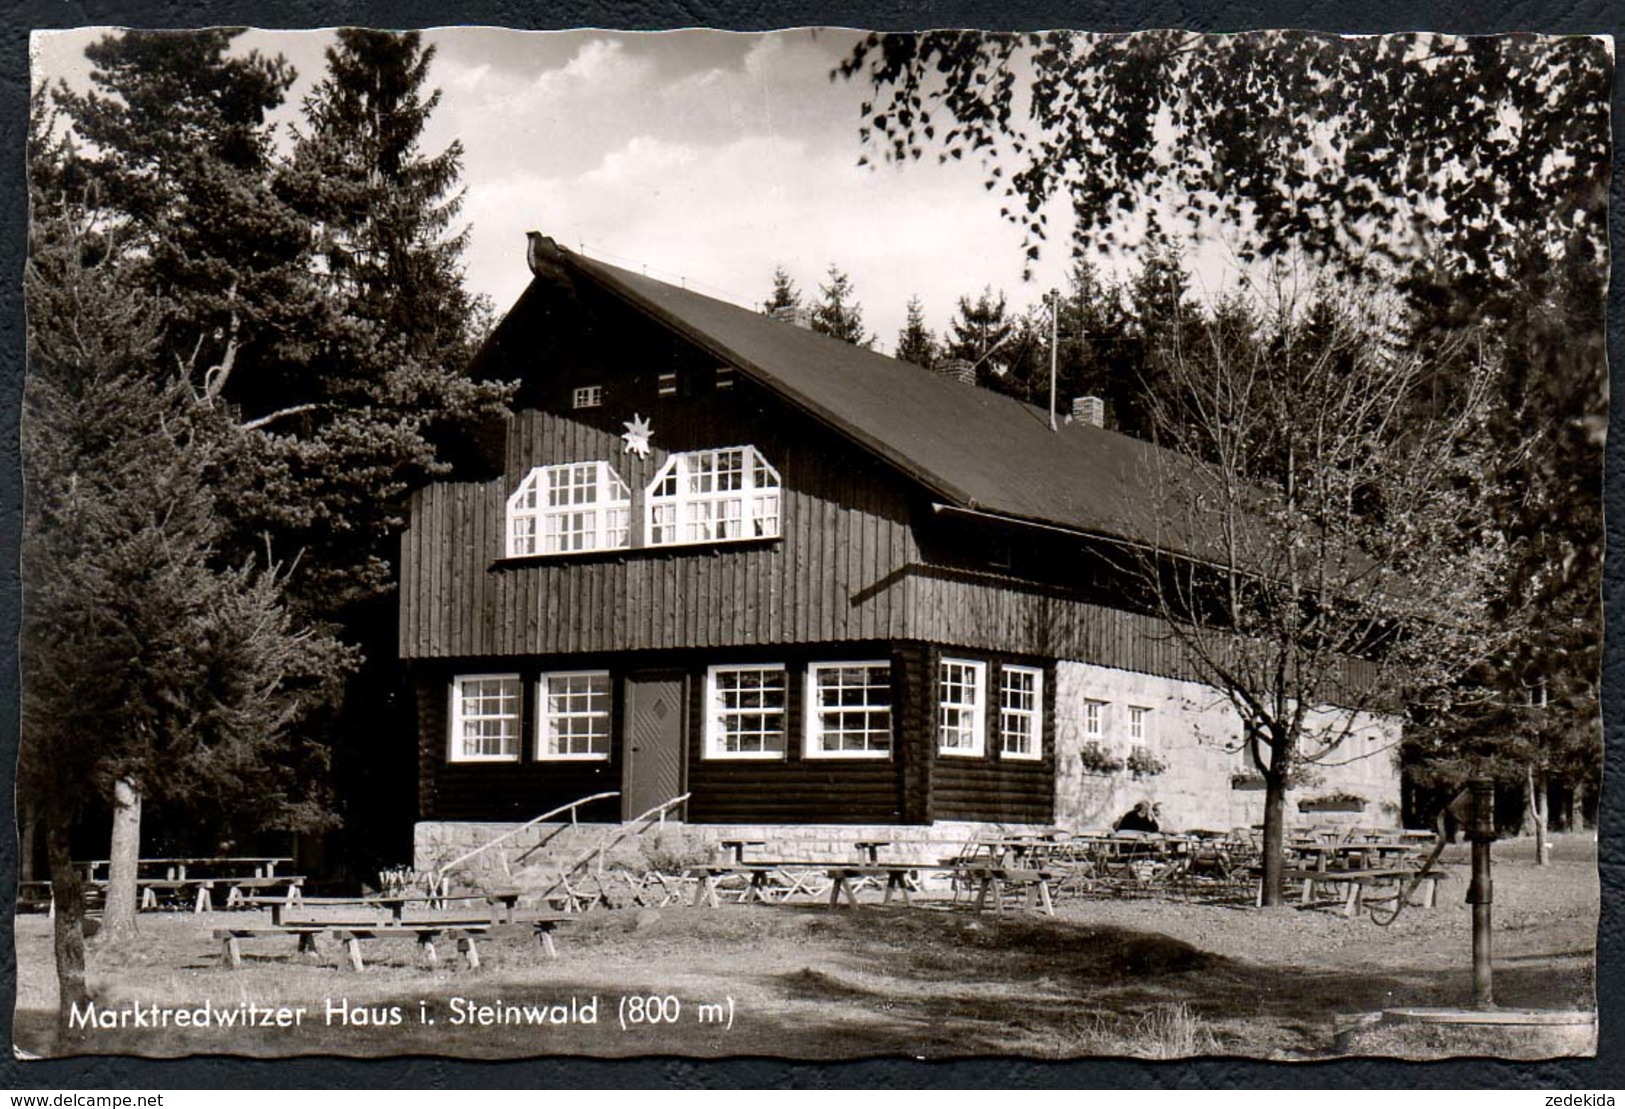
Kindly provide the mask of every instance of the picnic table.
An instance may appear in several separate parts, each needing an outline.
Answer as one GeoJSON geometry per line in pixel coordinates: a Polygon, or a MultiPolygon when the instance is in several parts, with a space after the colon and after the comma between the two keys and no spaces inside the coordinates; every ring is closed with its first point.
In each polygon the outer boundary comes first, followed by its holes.
{"type": "MultiPolygon", "coordinates": [[[[195,857],[154,857],[137,859],[137,885],[140,909],[156,909],[172,904],[189,905],[195,913],[213,910],[215,889],[226,888],[225,907],[235,908],[247,898],[267,889],[283,889],[290,898],[296,897],[305,879],[302,875],[278,874],[276,868],[294,861],[289,857],[249,856],[199,856],[195,857]]],[[[88,887],[106,889],[111,860],[99,859],[74,863],[83,873],[88,887]]]]}
{"type": "MultiPolygon", "coordinates": [[[[1405,883],[1417,881],[1422,907],[1433,908],[1437,903],[1437,882],[1449,876],[1441,868],[1419,873],[1416,868],[1394,867],[1370,867],[1328,871],[1287,868],[1282,871],[1282,882],[1301,882],[1299,905],[1305,907],[1314,903],[1315,886],[1345,887],[1338,895],[1344,917],[1355,917],[1363,902],[1369,898],[1368,887],[1394,884],[1394,898],[1401,896],[1405,883]]],[[[1257,902],[1262,905],[1263,889],[1261,875],[1257,902]]]]}
{"type": "Polygon", "coordinates": [[[745,863],[744,853],[746,848],[758,848],[767,846],[766,841],[737,839],[720,840],[720,847],[732,854],[732,862],[737,865],[745,863]]]}
{"type": "Polygon", "coordinates": [[[313,914],[336,912],[353,914],[357,910],[377,910],[380,919],[387,912],[390,924],[407,924],[407,910],[416,904],[427,910],[446,910],[461,911],[464,904],[482,903],[489,907],[484,920],[491,924],[514,923],[517,903],[521,895],[516,890],[463,895],[391,894],[355,898],[335,897],[287,899],[261,899],[257,906],[269,908],[273,926],[283,926],[296,914],[304,914],[307,919],[314,919],[313,914]]]}
{"type": "MultiPolygon", "coordinates": [[[[159,857],[137,859],[138,873],[142,870],[163,869],[166,880],[187,880],[189,869],[205,869],[210,873],[190,876],[221,879],[240,876],[250,878],[274,878],[279,865],[290,864],[294,861],[291,857],[214,856],[210,857],[159,857]]],[[[110,866],[110,861],[106,859],[75,863],[84,870],[88,881],[99,881],[98,872],[110,866]]]]}

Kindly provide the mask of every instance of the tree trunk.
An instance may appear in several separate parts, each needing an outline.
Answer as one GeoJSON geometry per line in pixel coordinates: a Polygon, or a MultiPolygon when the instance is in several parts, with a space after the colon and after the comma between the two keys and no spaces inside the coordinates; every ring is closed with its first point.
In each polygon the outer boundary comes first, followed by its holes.
{"type": "Polygon", "coordinates": [[[59,984],[59,997],[55,1044],[59,1053],[65,1053],[75,1042],[84,1038],[84,1031],[71,1029],[69,1017],[73,1005],[83,1005],[88,999],[85,968],[84,917],[84,889],[79,870],[73,865],[68,829],[59,819],[51,819],[46,830],[48,863],[55,902],[53,938],[56,970],[59,984]]]}
{"type": "Polygon", "coordinates": [[[1576,781],[1571,784],[1568,801],[1568,827],[1570,832],[1581,832],[1584,827],[1583,800],[1583,786],[1580,782],[1576,781]]]}
{"type": "Polygon", "coordinates": [[[1534,829],[1536,866],[1548,866],[1546,777],[1544,773],[1537,773],[1532,765],[1525,769],[1529,800],[1529,816],[1534,829]]]}
{"type": "Polygon", "coordinates": [[[19,825],[19,880],[24,883],[35,881],[36,877],[35,858],[37,850],[37,834],[39,822],[39,814],[36,806],[31,800],[19,799],[20,806],[19,825]]]}
{"type": "Polygon", "coordinates": [[[1265,773],[1266,786],[1264,810],[1262,892],[1261,902],[1265,907],[1283,904],[1281,878],[1284,867],[1285,784],[1284,775],[1265,773]]]}
{"type": "Polygon", "coordinates": [[[141,793],[130,780],[122,778],[114,783],[114,808],[109,863],[108,881],[103,919],[102,938],[109,943],[135,935],[137,929],[136,916],[138,908],[138,863],[140,855],[141,793]]]}

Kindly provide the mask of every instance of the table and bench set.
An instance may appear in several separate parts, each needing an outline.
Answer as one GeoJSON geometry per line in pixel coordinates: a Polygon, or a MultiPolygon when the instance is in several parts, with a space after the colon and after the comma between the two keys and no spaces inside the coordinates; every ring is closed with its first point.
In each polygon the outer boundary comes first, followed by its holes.
{"type": "MultiPolygon", "coordinates": [[[[252,903],[274,894],[289,902],[301,899],[305,876],[277,872],[293,862],[290,857],[216,856],[218,857],[150,858],[137,860],[138,908],[143,911],[166,909],[189,909],[194,912],[208,912],[216,909],[216,893],[224,890],[221,905],[225,908],[249,907],[252,903]]],[[[109,859],[74,862],[81,874],[88,903],[97,904],[104,900],[110,867],[109,859]]],[[[50,881],[30,881],[19,884],[18,910],[42,910],[54,916],[55,904],[50,881]]]]}
{"type": "Polygon", "coordinates": [[[972,909],[1003,908],[1004,893],[1013,889],[1024,896],[1026,906],[1053,915],[1052,873],[1042,867],[1026,864],[1009,851],[991,849],[1005,840],[984,841],[989,850],[965,850],[936,864],[881,859],[881,851],[894,845],[890,841],[866,840],[855,843],[857,860],[747,860],[746,850],[767,848],[766,841],[722,840],[728,860],[687,867],[683,878],[693,883],[692,905],[720,907],[724,893],[736,894],[737,902],[781,903],[803,896],[819,901],[827,897],[829,907],[861,908],[860,891],[871,888],[881,890],[881,904],[889,904],[896,895],[909,905],[933,875],[947,879],[957,901],[962,893],[972,894],[972,909]],[[735,887],[724,891],[725,881],[735,887]]]}

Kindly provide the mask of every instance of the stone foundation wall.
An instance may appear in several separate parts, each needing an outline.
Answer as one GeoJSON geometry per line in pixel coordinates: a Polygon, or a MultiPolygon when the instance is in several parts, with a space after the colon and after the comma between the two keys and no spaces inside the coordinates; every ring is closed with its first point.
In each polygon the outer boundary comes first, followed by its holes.
{"type": "MultiPolygon", "coordinates": [[[[1262,823],[1264,798],[1262,789],[1233,789],[1231,776],[1249,766],[1244,753],[1237,750],[1241,735],[1240,718],[1219,692],[1200,684],[1063,660],[1055,666],[1056,824],[1074,831],[1107,828],[1141,800],[1161,803],[1165,830],[1228,829],[1262,823]],[[1129,736],[1129,707],[1149,708],[1144,748],[1167,767],[1159,774],[1137,776],[1128,769],[1104,772],[1084,766],[1083,745],[1090,743],[1121,759],[1137,744],[1129,736]],[[1086,701],[1103,702],[1103,736],[1086,736],[1086,701]]],[[[1399,720],[1362,713],[1357,717],[1355,735],[1315,770],[1321,780],[1288,792],[1288,822],[1303,825],[1329,824],[1398,825],[1400,817],[1399,720]],[[1367,801],[1363,813],[1298,813],[1296,801],[1337,791],[1357,793],[1367,801]]]]}
{"type": "MultiPolygon", "coordinates": [[[[1034,834],[1048,830],[1048,825],[941,822],[929,825],[695,825],[672,821],[611,848],[607,857],[636,869],[655,861],[695,864],[725,857],[722,840],[764,841],[765,847],[748,849],[746,857],[777,861],[858,861],[857,841],[888,841],[892,846],[880,849],[880,860],[932,865],[974,839],[1001,834],[1034,834]]],[[[512,885],[523,887],[525,872],[546,873],[553,864],[572,860],[595,847],[620,826],[612,824],[535,825],[456,869],[458,882],[478,888],[512,885]]],[[[420,822],[415,827],[414,868],[431,871],[519,826],[513,823],[420,822]]]]}

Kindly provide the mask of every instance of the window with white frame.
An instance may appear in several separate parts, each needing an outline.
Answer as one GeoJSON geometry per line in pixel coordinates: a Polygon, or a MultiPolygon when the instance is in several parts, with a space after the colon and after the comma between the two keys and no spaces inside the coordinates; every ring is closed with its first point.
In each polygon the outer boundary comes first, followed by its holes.
{"type": "Polygon", "coordinates": [[[1035,760],[1042,758],[1042,732],[1043,672],[1039,668],[1005,665],[1000,668],[1000,721],[1001,753],[1006,758],[1035,760]]]}
{"type": "Polygon", "coordinates": [[[781,492],[779,475],[753,446],[745,446],[672,454],[647,489],[645,511],[646,543],[653,546],[732,541],[778,537],[781,529],[781,492]]]}
{"type": "Polygon", "coordinates": [[[889,662],[814,663],[808,667],[805,758],[886,758],[891,752],[891,674],[889,662]]]}
{"type": "Polygon", "coordinates": [[[509,499],[507,507],[507,557],[516,557],[626,548],[630,542],[631,491],[607,461],[541,466],[532,470],[509,499]]]}
{"type": "Polygon", "coordinates": [[[784,756],[787,694],[787,674],[784,666],[776,664],[711,667],[707,677],[707,697],[708,705],[705,746],[705,757],[719,759],[778,759],[784,756]]]}
{"type": "Polygon", "coordinates": [[[547,760],[603,760],[609,758],[611,727],[611,692],[610,677],[607,671],[548,672],[539,678],[539,728],[537,758],[547,760]]]}
{"type": "Polygon", "coordinates": [[[984,715],[985,663],[965,660],[943,659],[939,667],[938,728],[939,754],[958,756],[981,756],[984,752],[984,715]]]}
{"type": "Polygon", "coordinates": [[[1138,706],[1129,706],[1128,711],[1128,737],[1131,743],[1138,745],[1145,745],[1149,742],[1151,729],[1150,722],[1152,710],[1146,707],[1138,706]]]}
{"type": "Polygon", "coordinates": [[[574,388],[572,396],[572,407],[578,409],[596,407],[600,407],[602,403],[603,386],[595,384],[574,388]]]}
{"type": "Polygon", "coordinates": [[[1084,699],[1083,727],[1084,737],[1092,739],[1104,739],[1108,725],[1107,718],[1109,702],[1092,699],[1084,699]]]}
{"type": "Polygon", "coordinates": [[[448,758],[453,762],[498,761],[516,761],[519,756],[521,697],[520,679],[517,674],[457,676],[453,681],[451,691],[451,719],[448,758]]]}

